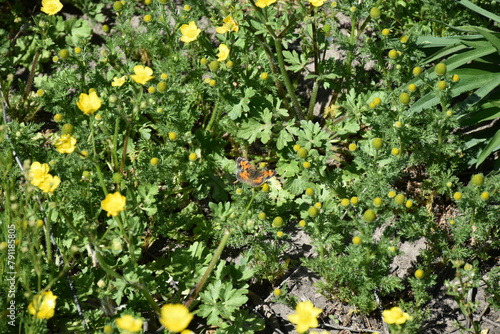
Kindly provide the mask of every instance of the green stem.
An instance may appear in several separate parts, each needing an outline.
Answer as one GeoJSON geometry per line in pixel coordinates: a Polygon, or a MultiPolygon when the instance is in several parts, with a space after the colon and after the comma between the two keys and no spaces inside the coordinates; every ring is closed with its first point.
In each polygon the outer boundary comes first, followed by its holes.
{"type": "Polygon", "coordinates": [[[210,263],[202,277],[198,283],[195,287],[193,291],[184,302],[184,305],[189,308],[193,301],[195,300],[205,284],[209,276],[215,267],[226,245],[229,238],[231,232],[228,230],[226,230],[224,235],[220,242],[220,243],[214,254],[210,263]]]}
{"type": "Polygon", "coordinates": [[[112,148],[111,156],[113,165],[114,166],[114,170],[116,170],[116,166],[118,166],[117,144],[117,143],[119,131],[119,127],[120,119],[118,116],[115,121],[115,130],[113,135],[112,148]]]}
{"type": "Polygon", "coordinates": [[[101,186],[104,194],[106,196],[108,193],[106,185],[104,179],[103,174],[99,165],[96,161],[92,161],[96,169],[96,170],[99,180],[101,186]]]}
{"type": "MultiPolygon", "coordinates": [[[[226,230],[224,235],[220,242],[218,247],[215,252],[213,257],[202,277],[186,300],[185,299],[184,305],[189,308],[190,306],[197,297],[199,293],[202,289],[206,282],[209,276],[215,267],[225,247],[230,236],[231,232],[230,230],[226,230]]],[[[255,197],[255,192],[252,188],[252,195],[251,199],[247,205],[239,220],[243,221],[245,216],[252,204],[255,197]]]]}
{"type": "Polygon", "coordinates": [[[296,116],[299,120],[303,120],[304,118],[300,104],[295,93],[294,89],[287,72],[284,61],[283,55],[283,51],[281,43],[281,38],[275,38],[274,41],[279,68],[284,81],[285,87],[292,101],[295,110],[296,116]]]}
{"type": "MultiPolygon", "coordinates": [[[[319,76],[319,52],[317,40],[317,29],[315,24],[313,20],[312,27],[313,48],[314,62],[314,74],[319,76]]],[[[319,88],[319,81],[321,80],[317,76],[314,82],[311,96],[307,115],[307,119],[310,120],[313,118],[314,107],[316,102],[319,88]]],[[[314,14],[313,7],[311,10],[311,16],[315,15],[314,14]]]]}
{"type": "Polygon", "coordinates": [[[206,127],[206,131],[210,132],[216,120],[218,120],[219,112],[219,105],[218,101],[217,101],[213,109],[211,117],[207,126],[206,127]]]}
{"type": "Polygon", "coordinates": [[[308,114],[307,119],[310,120],[311,120],[313,116],[314,108],[316,102],[319,89],[319,84],[320,80],[318,77],[314,82],[310,101],[308,110],[308,114]]]}

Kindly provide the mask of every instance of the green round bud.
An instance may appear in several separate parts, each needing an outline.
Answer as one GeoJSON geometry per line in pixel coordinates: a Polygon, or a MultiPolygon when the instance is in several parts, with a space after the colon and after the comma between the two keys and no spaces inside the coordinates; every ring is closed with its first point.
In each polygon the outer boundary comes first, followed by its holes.
{"type": "Polygon", "coordinates": [[[373,209],[369,209],[365,211],[363,215],[363,219],[367,222],[373,222],[376,218],[376,214],[373,209]]]}
{"type": "Polygon", "coordinates": [[[282,218],[278,216],[273,219],[272,226],[275,227],[281,227],[283,224],[283,218],[282,218]]]}
{"type": "Polygon", "coordinates": [[[401,103],[406,105],[407,104],[410,102],[410,96],[409,94],[404,92],[399,95],[399,100],[401,103]]]}
{"type": "Polygon", "coordinates": [[[123,7],[123,5],[121,1],[116,1],[115,3],[114,1],[113,8],[116,11],[121,11],[123,7]]]}
{"type": "Polygon", "coordinates": [[[471,181],[473,185],[477,186],[481,186],[484,182],[484,178],[483,174],[476,174],[472,176],[471,181]]]}
{"type": "Polygon", "coordinates": [[[66,125],[65,123],[61,129],[62,134],[72,134],[74,131],[74,126],[71,124],[67,123],[66,125]]]}
{"type": "Polygon", "coordinates": [[[218,71],[220,67],[220,63],[219,62],[214,60],[215,61],[211,61],[209,65],[210,70],[214,72],[218,71]]]}
{"type": "Polygon", "coordinates": [[[374,7],[370,10],[369,14],[372,19],[376,19],[380,17],[381,13],[380,9],[378,7],[374,7]]]}
{"type": "Polygon", "coordinates": [[[314,217],[318,215],[319,213],[319,209],[314,206],[310,206],[308,210],[308,214],[310,217],[314,217]]]}
{"type": "Polygon", "coordinates": [[[442,76],[446,74],[447,70],[447,68],[446,64],[442,63],[439,63],[435,66],[434,71],[438,76],[442,76]]]}
{"type": "Polygon", "coordinates": [[[299,150],[298,148],[297,154],[299,157],[303,159],[307,157],[308,153],[308,150],[304,148],[300,148],[299,150]]]}
{"type": "Polygon", "coordinates": [[[123,177],[121,173],[114,173],[112,177],[114,183],[118,184],[119,183],[122,181],[123,177]]]}
{"type": "Polygon", "coordinates": [[[372,141],[372,147],[377,150],[381,149],[383,145],[383,140],[380,138],[374,138],[372,141]]]}

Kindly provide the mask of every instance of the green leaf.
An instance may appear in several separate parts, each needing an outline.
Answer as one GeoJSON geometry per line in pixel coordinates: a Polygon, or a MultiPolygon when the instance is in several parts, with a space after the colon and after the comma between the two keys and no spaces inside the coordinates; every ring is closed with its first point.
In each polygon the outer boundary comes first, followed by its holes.
{"type": "Polygon", "coordinates": [[[264,122],[264,124],[260,123],[253,119],[251,119],[241,125],[240,129],[237,134],[240,138],[247,139],[249,143],[255,142],[257,138],[260,138],[262,143],[266,144],[270,140],[272,133],[272,113],[266,108],[261,114],[261,118],[264,122]]]}
{"type": "Polygon", "coordinates": [[[251,88],[245,88],[244,93],[244,97],[240,100],[238,104],[234,105],[228,115],[232,121],[242,116],[243,111],[244,112],[248,112],[250,110],[249,106],[251,101],[251,99],[255,94],[256,93],[254,89],[250,87],[251,88]]]}
{"type": "MultiPolygon", "coordinates": [[[[500,85],[500,73],[492,73],[487,76],[492,78],[487,81],[478,89],[471,95],[464,100],[460,105],[461,108],[469,108],[474,105],[481,101],[489,94],[500,85]]],[[[477,80],[482,82],[482,80],[477,80]]]]}
{"type": "Polygon", "coordinates": [[[500,117],[500,100],[490,101],[486,102],[479,107],[479,111],[463,115],[459,120],[462,126],[468,125],[468,126],[480,123],[486,121],[495,119],[500,117]]]}
{"type": "Polygon", "coordinates": [[[498,54],[499,53],[500,55],[500,39],[499,39],[494,35],[487,30],[479,27],[475,27],[475,30],[478,32],[496,48],[498,54]]]}
{"type": "Polygon", "coordinates": [[[500,16],[498,16],[478,6],[467,0],[457,0],[457,2],[458,2],[464,6],[480,14],[497,22],[498,23],[500,23],[500,16]]]}
{"type": "MultiPolygon", "coordinates": [[[[462,72],[458,70],[455,72],[461,76],[460,82],[454,85],[451,90],[452,98],[466,92],[485,86],[486,88],[477,91],[479,95],[475,96],[479,99],[474,102],[475,103],[479,102],[484,96],[486,91],[493,86],[497,86],[499,84],[500,74],[496,73],[492,73],[485,71],[468,69],[468,71],[464,71],[462,72]],[[468,76],[467,73],[473,72],[478,71],[473,76],[468,76]],[[479,75],[478,76],[479,72],[483,74],[479,75]]],[[[436,105],[440,102],[438,97],[435,92],[430,92],[413,104],[409,111],[412,112],[419,112],[425,109],[430,108],[436,105]]]]}
{"type": "Polygon", "coordinates": [[[489,141],[485,148],[482,150],[477,159],[476,166],[476,167],[483,163],[486,158],[492,153],[500,149],[500,130],[498,130],[495,134],[489,141]]]}

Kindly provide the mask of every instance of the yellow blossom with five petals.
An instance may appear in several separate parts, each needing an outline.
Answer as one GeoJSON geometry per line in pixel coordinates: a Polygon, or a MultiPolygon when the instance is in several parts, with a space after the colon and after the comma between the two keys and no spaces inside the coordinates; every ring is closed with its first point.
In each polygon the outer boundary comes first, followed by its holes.
{"type": "Polygon", "coordinates": [[[36,186],[40,189],[45,193],[53,193],[54,191],[59,185],[61,181],[59,177],[49,174],[50,169],[49,165],[45,163],[41,164],[35,161],[30,167],[28,174],[28,179],[32,185],[36,186]]]}
{"type": "Polygon", "coordinates": [[[125,210],[126,201],[126,197],[122,195],[118,192],[116,192],[112,194],[108,194],[102,202],[101,200],[101,208],[106,211],[107,211],[107,216],[117,216],[121,211],[125,210]]]}
{"type": "Polygon", "coordinates": [[[153,74],[153,70],[149,67],[140,65],[136,65],[134,68],[134,75],[130,75],[130,76],[135,82],[140,84],[143,85],[147,83],[147,82],[155,77],[151,74],[153,74]]]}
{"type": "Polygon", "coordinates": [[[118,328],[129,332],[137,332],[141,330],[143,325],[143,320],[139,318],[136,318],[131,315],[126,314],[117,319],[116,320],[116,324],[118,328]]]}
{"type": "Polygon", "coordinates": [[[201,32],[201,29],[199,29],[194,21],[190,21],[189,24],[183,24],[180,28],[182,35],[180,39],[183,42],[187,44],[196,40],[201,32]]]}
{"type": "Polygon", "coordinates": [[[44,179],[43,182],[38,185],[38,188],[44,192],[45,193],[53,193],[55,190],[59,185],[61,181],[59,177],[58,176],[54,176],[50,174],[47,174],[44,179]]]}
{"type": "Polygon", "coordinates": [[[228,58],[230,50],[225,44],[220,44],[218,48],[219,52],[217,56],[218,56],[218,59],[217,59],[219,62],[224,61],[228,58]]]}
{"type": "Polygon", "coordinates": [[[50,167],[47,163],[42,164],[36,161],[34,162],[33,162],[29,170],[28,174],[28,178],[32,185],[37,186],[43,182],[45,177],[49,172],[50,171],[50,167]]]}
{"type": "Polygon", "coordinates": [[[35,315],[39,319],[49,319],[53,317],[55,309],[57,296],[55,296],[51,291],[47,291],[40,294],[35,295],[32,302],[28,306],[28,310],[31,315],[35,315]]]}
{"type": "Polygon", "coordinates": [[[119,87],[123,85],[126,81],[127,80],[127,76],[126,76],[119,77],[115,77],[112,82],[111,85],[115,87],[119,87]]]}
{"type": "Polygon", "coordinates": [[[303,333],[312,328],[318,327],[318,322],[317,318],[322,311],[322,309],[315,307],[311,301],[305,301],[303,302],[299,302],[296,307],[296,313],[291,314],[287,317],[289,321],[296,325],[296,329],[298,333],[303,333]]]}
{"type": "Polygon", "coordinates": [[[49,15],[53,15],[59,12],[63,7],[63,6],[59,0],[42,0],[42,4],[41,11],[49,15]]]}
{"type": "Polygon", "coordinates": [[[323,5],[325,1],[323,0],[309,0],[310,3],[315,7],[319,7],[323,5]]]}
{"type": "Polygon", "coordinates": [[[229,31],[230,32],[231,31],[238,32],[239,30],[239,26],[237,22],[233,19],[231,15],[228,15],[227,17],[223,19],[224,24],[222,25],[224,26],[218,27],[216,28],[216,32],[220,34],[224,34],[229,31]]]}
{"type": "Polygon", "coordinates": [[[67,154],[71,153],[75,150],[76,146],[77,140],[69,134],[64,134],[58,138],[55,142],[54,145],[56,146],[56,150],[60,153],[67,153],[67,154]]]}
{"type": "Polygon", "coordinates": [[[193,314],[189,312],[189,309],[185,305],[181,304],[166,304],[162,306],[161,311],[160,323],[168,329],[169,331],[178,332],[185,330],[193,318],[193,314]]]}
{"type": "Polygon", "coordinates": [[[257,7],[264,8],[276,2],[276,0],[259,0],[255,2],[255,4],[257,7]]]}
{"type": "Polygon", "coordinates": [[[91,91],[89,94],[81,93],[79,97],[79,101],[76,102],[76,103],[78,107],[84,114],[89,115],[93,114],[94,113],[101,107],[102,101],[97,95],[96,91],[91,91]]]}
{"type": "Polygon", "coordinates": [[[382,312],[384,322],[388,324],[396,324],[400,325],[405,323],[408,320],[412,320],[413,318],[407,313],[402,311],[402,309],[398,307],[393,307],[389,310],[386,310],[382,312]]]}

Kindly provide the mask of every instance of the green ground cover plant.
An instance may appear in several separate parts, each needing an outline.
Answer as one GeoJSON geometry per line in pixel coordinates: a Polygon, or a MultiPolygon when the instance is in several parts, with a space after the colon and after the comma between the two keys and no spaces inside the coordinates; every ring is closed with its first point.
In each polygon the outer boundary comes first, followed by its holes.
{"type": "Polygon", "coordinates": [[[30,1],[0,1],[0,88],[3,106],[0,127],[0,239],[2,291],[0,331],[23,333],[268,333],[270,320],[255,311],[254,285],[265,286],[273,299],[294,309],[285,320],[299,333],[322,329],[326,334],[330,318],[311,301],[289,294],[281,282],[296,266],[304,266],[320,278],[314,288],[326,298],[352,307],[356,312],[380,320],[380,333],[419,333],[432,328],[430,302],[441,287],[455,300],[465,319],[454,324],[462,332],[481,333],[480,306],[469,298],[473,290],[483,286],[489,310],[499,311],[500,185],[498,150],[500,146],[500,35],[497,3],[484,1],[395,1],[251,0],[175,1],[171,0],[75,1],[44,0],[33,5],[30,1]],[[404,253],[399,246],[423,240],[425,244],[407,272],[396,274],[393,261],[404,253]],[[298,232],[310,237],[314,255],[300,258],[288,256],[298,232]]]}

